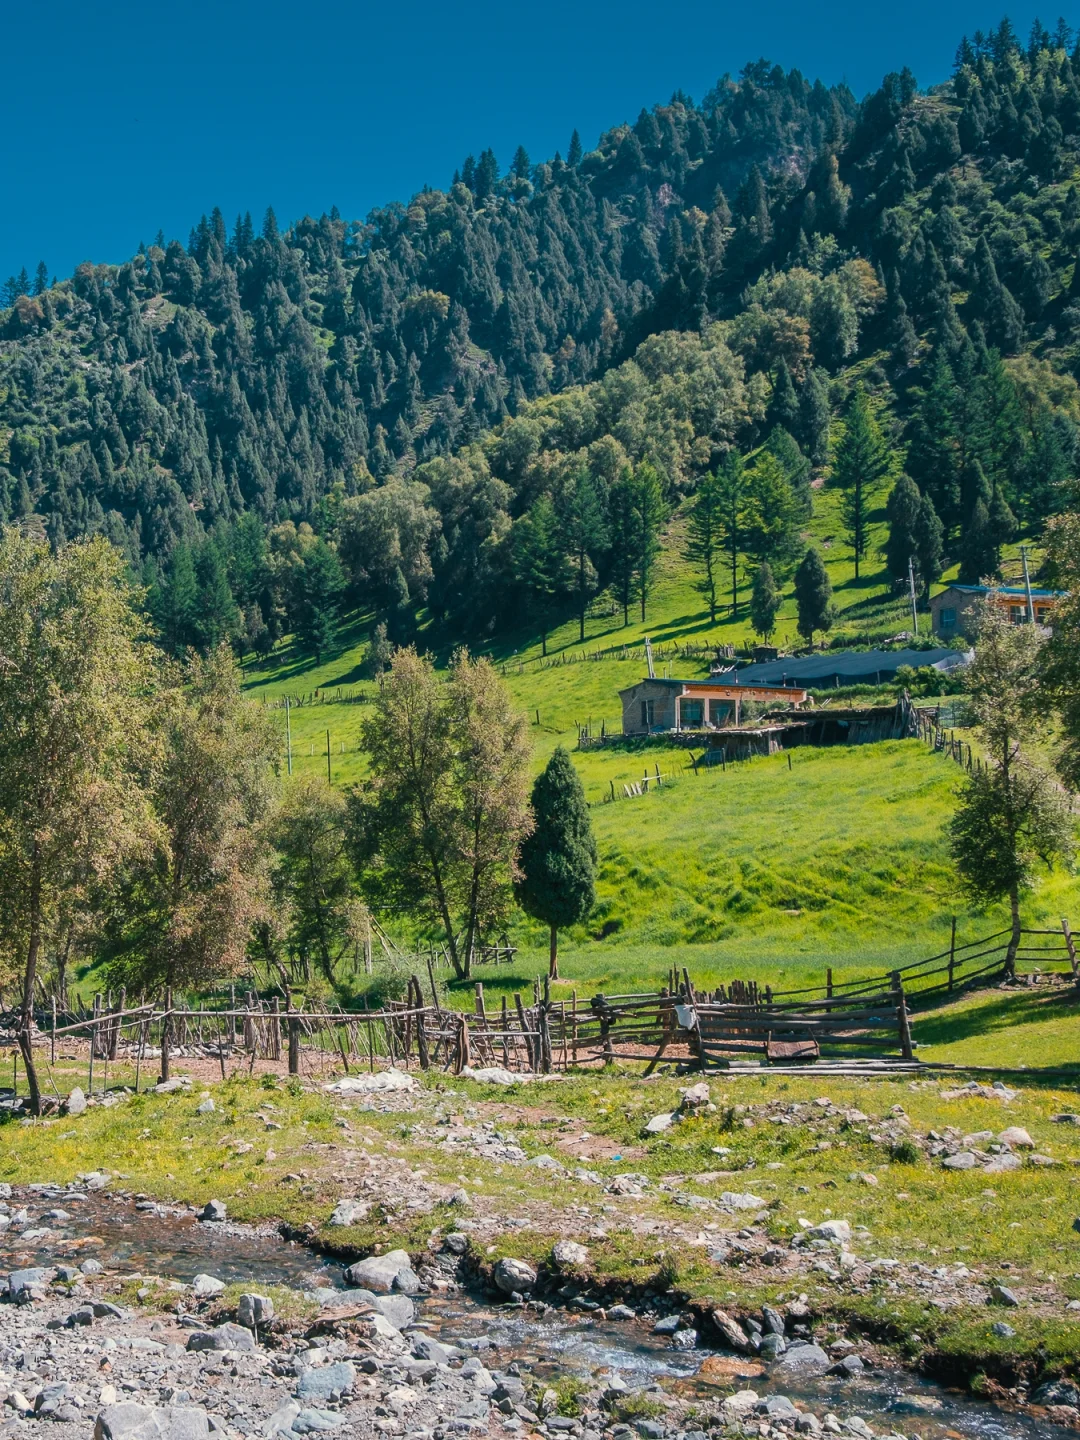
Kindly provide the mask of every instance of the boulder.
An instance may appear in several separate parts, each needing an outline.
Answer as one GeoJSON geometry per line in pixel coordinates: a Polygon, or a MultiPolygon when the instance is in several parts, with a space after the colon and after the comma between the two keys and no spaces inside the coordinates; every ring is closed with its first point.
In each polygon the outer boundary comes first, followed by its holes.
{"type": "Polygon", "coordinates": [[[392,1068],[387,1070],[366,1075],[347,1076],[324,1087],[330,1093],[345,1094],[408,1091],[414,1090],[418,1084],[411,1074],[392,1068]]]}
{"type": "Polygon", "coordinates": [[[765,1304],[762,1309],[763,1326],[766,1332],[781,1336],[785,1335],[785,1323],[783,1315],[771,1305],[765,1304]]]}
{"type": "Polygon", "coordinates": [[[223,1201],[216,1200],[209,1200],[204,1206],[198,1217],[201,1222],[221,1222],[227,1219],[227,1208],[223,1201]]]}
{"type": "Polygon", "coordinates": [[[214,1113],[216,1109],[214,1099],[208,1096],[200,1102],[196,1109],[196,1114],[207,1114],[214,1113]]]}
{"type": "Polygon", "coordinates": [[[589,1261],[589,1251],[583,1244],[570,1240],[562,1240],[555,1244],[552,1251],[552,1257],[556,1265],[561,1269],[573,1268],[587,1265],[589,1261]]]}
{"type": "Polygon", "coordinates": [[[751,1389],[736,1392],[724,1399],[721,1406],[722,1413],[725,1419],[732,1420],[738,1420],[748,1416],[754,1411],[759,1401],[759,1395],[751,1389]]]}
{"type": "Polygon", "coordinates": [[[975,1168],[978,1163],[977,1157],[971,1151],[962,1151],[954,1155],[946,1157],[942,1162],[943,1168],[958,1171],[967,1171],[975,1168]]]}
{"type": "Polygon", "coordinates": [[[296,1388],[297,1398],[302,1402],[306,1400],[327,1400],[343,1396],[351,1392],[355,1384],[357,1373],[353,1364],[348,1361],[340,1361],[327,1365],[313,1367],[303,1371],[298,1380],[296,1388]]]}
{"type": "Polygon", "coordinates": [[[85,1275],[94,1275],[102,1273],[103,1269],[101,1262],[92,1258],[90,1258],[83,1261],[79,1267],[80,1271],[85,1275]]]}
{"type": "Polygon", "coordinates": [[[725,1312],[717,1308],[712,1310],[711,1315],[712,1322],[729,1347],[741,1353],[749,1353],[753,1348],[750,1340],[739,1323],[725,1312]]]}
{"type": "Polygon", "coordinates": [[[999,1284],[995,1284],[990,1287],[990,1302],[1009,1307],[1017,1307],[1021,1304],[1016,1294],[1009,1287],[999,1284]]]}
{"type": "Polygon", "coordinates": [[[203,1299],[211,1298],[223,1292],[226,1284],[218,1278],[201,1272],[195,1276],[192,1282],[192,1291],[196,1298],[203,1299]]]}
{"type": "Polygon", "coordinates": [[[232,1322],[227,1322],[210,1330],[193,1332],[188,1338],[186,1347],[188,1351],[219,1351],[252,1352],[256,1349],[255,1341],[250,1330],[232,1322]]]}
{"type": "Polygon", "coordinates": [[[658,1134],[670,1129],[675,1119],[674,1111],[655,1115],[647,1123],[644,1128],[646,1134],[658,1134]]]}
{"type": "Polygon", "coordinates": [[[240,1325],[249,1329],[253,1329],[272,1320],[275,1314],[273,1301],[270,1297],[252,1293],[246,1293],[239,1296],[237,1308],[237,1320],[240,1325]]]}
{"type": "Polygon", "coordinates": [[[11,1272],[8,1277],[7,1292],[14,1299],[29,1299],[33,1292],[43,1290],[51,1281],[55,1272],[51,1267],[31,1267],[11,1272]]]}
{"type": "Polygon", "coordinates": [[[337,1412],[313,1407],[305,1407],[300,1409],[291,1422],[291,1434],[298,1435],[327,1432],[340,1428],[345,1422],[345,1417],[337,1412]]]}
{"type": "Polygon", "coordinates": [[[754,1408],[754,1413],[761,1415],[772,1421],[796,1419],[799,1413],[789,1397],[782,1395],[770,1395],[759,1401],[754,1408]]]}
{"type": "Polygon", "coordinates": [[[786,1375],[795,1375],[802,1376],[823,1374],[829,1369],[832,1362],[826,1352],[815,1344],[791,1345],[778,1360],[774,1372],[779,1377],[786,1375]]]}
{"type": "Polygon", "coordinates": [[[345,1227],[354,1225],[367,1216],[370,1210],[370,1204],[366,1201],[355,1199],[341,1199],[329,1219],[328,1223],[333,1226],[345,1227]]]}
{"type": "Polygon", "coordinates": [[[494,1282],[498,1289],[508,1295],[518,1292],[523,1293],[532,1289],[536,1282],[536,1273],[527,1263],[519,1259],[508,1257],[499,1260],[494,1268],[493,1275],[494,1282]]]}
{"type": "Polygon", "coordinates": [[[1017,1126],[1011,1126],[1000,1132],[998,1139],[1000,1143],[1009,1145],[1011,1148],[1034,1149],[1034,1142],[1025,1128],[1017,1126]]]}
{"type": "Polygon", "coordinates": [[[1070,1406],[1080,1409],[1080,1390],[1074,1382],[1066,1380],[1056,1380],[1042,1384],[1031,1393],[1030,1400],[1035,1404],[1047,1406],[1070,1406]]]}
{"type": "Polygon", "coordinates": [[[759,1210],[765,1207],[767,1201],[748,1192],[732,1192],[724,1191],[719,1198],[719,1202],[723,1207],[738,1210],[759,1210]]]}
{"type": "Polygon", "coordinates": [[[807,1229],[803,1234],[804,1240],[825,1240],[842,1246],[850,1242],[852,1233],[850,1223],[844,1220],[833,1220],[829,1219],[807,1229]]]}
{"type": "Polygon", "coordinates": [[[361,1287],[377,1293],[388,1294],[395,1288],[404,1289],[402,1285],[396,1285],[399,1275],[405,1272],[407,1285],[415,1277],[408,1252],[398,1249],[379,1256],[372,1256],[349,1267],[344,1274],[348,1285],[361,1287]]]}
{"type": "Polygon", "coordinates": [[[70,1116],[77,1116],[83,1114],[87,1107],[87,1098],[81,1088],[75,1086],[69,1093],[66,1104],[66,1113],[70,1116]]]}
{"type": "Polygon", "coordinates": [[[210,1434],[207,1413],[199,1407],[174,1406],[166,1408],[149,1406],[126,1401],[107,1405],[100,1411],[95,1421],[94,1440],[204,1440],[210,1434]]]}
{"type": "Polygon", "coordinates": [[[414,1338],[412,1345],[412,1356],[419,1360],[431,1361],[437,1364],[445,1364],[456,1355],[460,1353],[455,1346],[449,1346],[429,1336],[419,1335],[414,1338]]]}

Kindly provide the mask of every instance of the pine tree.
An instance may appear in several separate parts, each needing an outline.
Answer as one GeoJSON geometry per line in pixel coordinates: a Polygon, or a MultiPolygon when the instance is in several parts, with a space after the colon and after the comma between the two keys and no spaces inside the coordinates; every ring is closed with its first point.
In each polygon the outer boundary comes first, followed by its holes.
{"type": "Polygon", "coordinates": [[[598,574],[596,562],[607,548],[610,536],[601,489],[587,467],[583,466],[576,471],[562,504],[560,520],[563,544],[573,576],[573,588],[577,602],[579,619],[579,641],[585,642],[585,620],[589,597],[596,589],[598,574]]]}
{"type": "Polygon", "coordinates": [[[297,581],[296,642],[303,653],[313,653],[318,664],[332,644],[337,630],[338,609],[344,585],[344,575],[336,552],[323,540],[319,538],[307,553],[297,581]]]}
{"type": "Polygon", "coordinates": [[[642,461],[634,472],[632,492],[633,503],[634,551],[634,589],[640,603],[641,621],[645,621],[647,602],[655,582],[656,563],[659,555],[659,536],[664,517],[663,497],[659,473],[649,461],[642,461]]]}
{"type": "Polygon", "coordinates": [[[623,625],[628,625],[629,607],[633,597],[635,566],[634,533],[633,474],[630,467],[626,466],[609,492],[609,513],[611,521],[611,555],[610,566],[612,589],[623,612],[623,625]]]}
{"type": "Polygon", "coordinates": [[[732,597],[732,619],[738,618],[738,570],[740,558],[745,553],[751,521],[751,498],[748,477],[742,458],[737,452],[731,451],[725,459],[717,475],[718,505],[718,530],[730,577],[732,597]]]}
{"type": "Polygon", "coordinates": [[[715,625],[719,574],[723,556],[723,526],[722,521],[723,485],[714,472],[709,472],[700,480],[694,506],[690,513],[688,524],[687,558],[697,571],[695,586],[705,597],[709,606],[710,620],[715,625]]]}
{"type": "Polygon", "coordinates": [[[944,529],[928,494],[921,497],[914,533],[917,572],[920,582],[921,593],[928,598],[932,587],[940,578],[944,565],[944,529]]]}
{"type": "Polygon", "coordinates": [[[546,646],[550,623],[552,602],[561,587],[562,563],[556,514],[550,498],[545,492],[539,496],[528,512],[517,521],[512,532],[512,545],[515,574],[526,595],[526,601],[530,616],[541,627],[542,655],[546,655],[546,646]]]}
{"type": "Polygon", "coordinates": [[[558,979],[558,929],[585,921],[595,902],[595,874],[597,851],[581,781],[567,751],[560,745],[533,785],[531,800],[534,828],[521,845],[520,858],[521,877],[516,888],[517,898],[527,914],[549,926],[549,978],[558,979]]]}
{"type": "Polygon", "coordinates": [[[172,654],[180,656],[187,647],[197,643],[196,624],[198,612],[198,590],[192,553],[186,544],[180,543],[173,552],[166,581],[161,591],[161,609],[156,618],[164,647],[172,654]]]}
{"type": "Polygon", "coordinates": [[[782,603],[782,594],[776,583],[770,567],[766,561],[756,569],[753,579],[750,604],[750,617],[755,630],[767,642],[774,630],[777,616],[782,603]]]}
{"type": "Polygon", "coordinates": [[[818,370],[812,370],[801,390],[799,400],[799,428],[797,435],[803,449],[815,466],[825,465],[828,457],[830,422],[830,411],[826,378],[818,370]]]}
{"type": "Polygon", "coordinates": [[[583,151],[582,143],[577,129],[575,128],[572,134],[567,156],[567,164],[572,168],[576,168],[582,159],[583,151]]]}
{"type": "Polygon", "coordinates": [[[921,497],[917,486],[909,476],[902,474],[892,488],[886,508],[889,531],[885,552],[888,571],[894,581],[907,578],[909,561],[915,557],[917,549],[916,531],[921,507],[921,497]]]}
{"type": "Polygon", "coordinates": [[[768,418],[772,426],[781,428],[793,434],[799,431],[799,402],[786,361],[782,356],[779,362],[769,405],[768,418]]]}
{"type": "Polygon", "coordinates": [[[44,261],[39,261],[36,268],[33,292],[35,296],[43,294],[45,290],[49,288],[49,281],[48,270],[44,261]]]}
{"type": "Polygon", "coordinates": [[[837,447],[833,465],[832,481],[844,491],[843,517],[855,557],[855,579],[859,578],[859,563],[867,548],[869,516],[873,487],[888,472],[890,461],[888,449],[863,386],[857,385],[846,414],[844,432],[837,447]]]}
{"type": "Polygon", "coordinates": [[[199,550],[195,564],[198,588],[195,630],[199,647],[207,654],[224,641],[231,640],[240,622],[240,615],[228,583],[225,563],[215,541],[208,541],[199,550]]]}
{"type": "Polygon", "coordinates": [[[796,499],[783,467],[770,449],[766,447],[760,451],[754,464],[747,473],[748,504],[746,514],[745,550],[759,564],[769,562],[780,574],[789,573],[800,550],[799,525],[802,507],[796,499]]]}
{"type": "Polygon", "coordinates": [[[833,621],[832,587],[827,570],[816,548],[809,547],[795,574],[794,584],[798,618],[797,625],[799,632],[812,644],[815,631],[828,631],[833,621]]]}

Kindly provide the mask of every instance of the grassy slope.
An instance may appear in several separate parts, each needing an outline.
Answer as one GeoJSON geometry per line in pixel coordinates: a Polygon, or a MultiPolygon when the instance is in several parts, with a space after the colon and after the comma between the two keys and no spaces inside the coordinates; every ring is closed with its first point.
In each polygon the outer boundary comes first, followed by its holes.
{"type": "MultiPolygon", "coordinates": [[[[536,640],[493,648],[514,698],[530,716],[537,769],[560,742],[573,752],[592,810],[601,856],[598,908],[588,925],[565,937],[563,974],[585,989],[657,980],[672,962],[688,966],[701,981],[753,975],[776,982],[822,977],[825,966],[878,968],[939,950],[953,912],[965,937],[998,927],[999,916],[974,915],[957,896],[943,836],[959,771],[914,741],[841,751],[795,753],[791,771],[784,756],[694,778],[685,750],[653,745],[645,751],[576,751],[578,724],[621,729],[618,690],[643,676],[641,656],[582,661],[575,622],[567,622],[549,637],[547,663],[536,640]],[[672,778],[662,793],[622,800],[622,785],[641,777],[646,765],[672,778]],[[613,783],[619,800],[605,804],[613,783]]],[[[330,730],[332,779],[344,785],[362,780],[366,768],[358,737],[366,706],[335,698],[370,695],[374,685],[358,679],[368,620],[355,616],[343,630],[341,650],[318,667],[283,650],[271,668],[248,668],[249,693],[277,707],[284,748],[283,696],[290,695],[294,774],[326,774],[326,730],[330,730]]],[[[648,620],[593,614],[587,624],[586,651],[639,646],[647,633],[657,645],[744,642],[752,636],[746,618],[710,623],[682,552],[685,522],[677,515],[669,526],[648,620]]],[[[847,545],[840,541],[836,492],[817,492],[811,532],[827,558],[845,633],[905,625],[904,603],[885,598],[876,560],[856,585],[847,545]]],[[[512,969],[484,977],[492,990],[517,989],[543,967],[544,940],[538,928],[519,917],[513,934],[523,950],[512,969]]],[[[1080,912],[1080,891],[1066,877],[1054,876],[1027,906],[1029,921],[1080,912]]],[[[708,662],[673,657],[660,663],[676,675],[705,675],[708,662]]],[[[795,640],[794,602],[788,594],[777,638],[795,640]]],[[[873,541],[875,555],[885,536],[880,514],[873,541]]]]}

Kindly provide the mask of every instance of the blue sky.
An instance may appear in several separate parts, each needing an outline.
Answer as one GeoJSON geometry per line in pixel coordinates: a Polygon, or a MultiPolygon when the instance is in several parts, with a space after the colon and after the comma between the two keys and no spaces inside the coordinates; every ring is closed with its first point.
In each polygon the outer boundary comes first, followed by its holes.
{"type": "MultiPolygon", "coordinates": [[[[426,182],[444,186],[466,154],[492,145],[504,170],[519,142],[535,161],[563,150],[575,125],[588,149],[601,131],[681,89],[699,99],[722,74],[761,56],[829,82],[846,80],[859,96],[876,87],[885,71],[909,64],[922,86],[946,79],[960,34],[996,24],[1001,11],[955,0],[917,0],[895,7],[787,0],[756,4],[686,0],[677,5],[552,0],[546,5],[323,0],[286,5],[277,0],[195,0],[152,6],[94,0],[45,0],[6,11],[0,109],[8,155],[0,213],[0,278],[43,260],[61,278],[83,260],[120,262],[159,230],[184,239],[200,215],[219,203],[229,224],[241,209],[259,218],[271,203],[282,223],[338,205],[345,218],[362,217],[374,206],[407,197],[426,182]]],[[[1023,38],[1037,10],[1012,6],[1009,13],[1023,38]]]]}

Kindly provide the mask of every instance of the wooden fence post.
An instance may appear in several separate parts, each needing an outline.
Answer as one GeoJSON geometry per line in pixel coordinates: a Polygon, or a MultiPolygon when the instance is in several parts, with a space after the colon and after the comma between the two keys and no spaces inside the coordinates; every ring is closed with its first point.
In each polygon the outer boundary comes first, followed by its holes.
{"type": "Polygon", "coordinates": [[[897,1016],[900,1045],[903,1058],[909,1061],[914,1059],[909,1019],[906,1004],[903,987],[899,970],[893,970],[892,975],[892,986],[897,1006],[897,1016]]]}
{"type": "Polygon", "coordinates": [[[288,1074],[293,1075],[300,1075],[300,1045],[301,1033],[299,1020],[290,1014],[288,1021],[288,1074]]]}
{"type": "Polygon", "coordinates": [[[171,987],[167,987],[165,993],[165,1013],[162,1021],[161,1044],[161,1058],[159,1083],[166,1083],[170,1078],[170,1051],[171,1029],[172,994],[171,987]]]}
{"type": "Polygon", "coordinates": [[[951,931],[950,950],[948,970],[948,989],[951,993],[954,987],[955,947],[956,949],[956,918],[954,914],[951,921],[951,931]]]}
{"type": "Polygon", "coordinates": [[[1080,971],[1078,971],[1078,962],[1075,941],[1070,928],[1067,917],[1062,917],[1061,924],[1073,974],[1074,980],[1080,981],[1080,971]]]}

